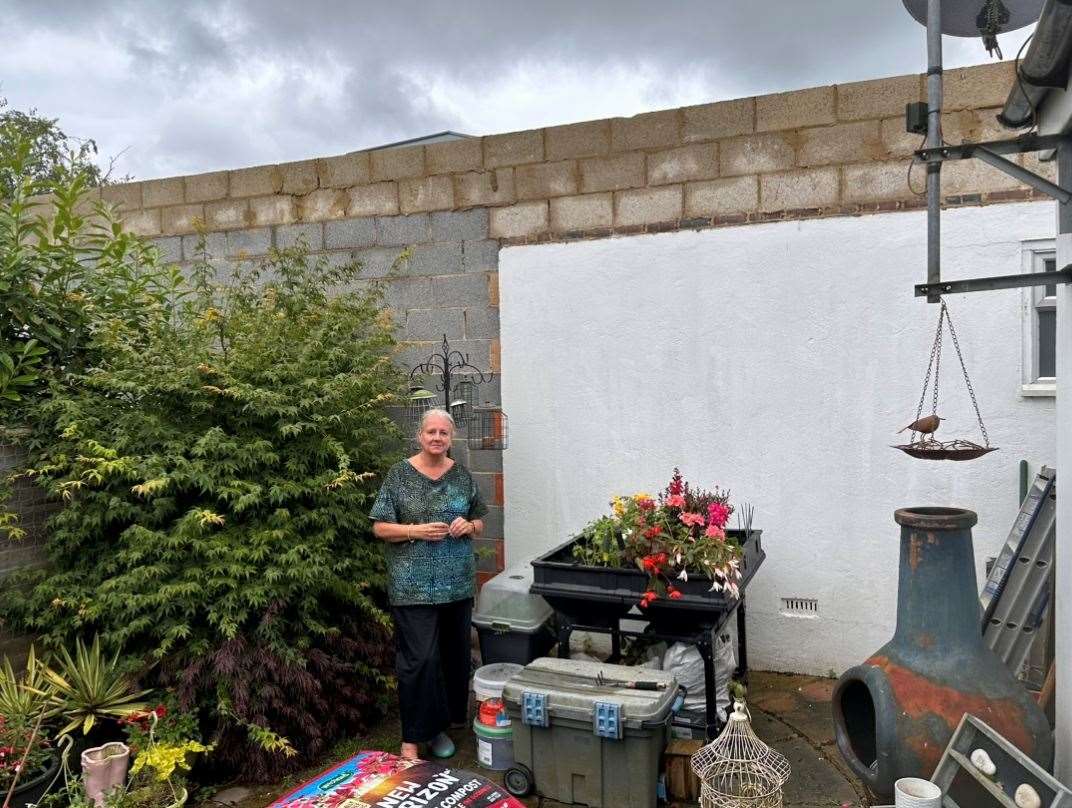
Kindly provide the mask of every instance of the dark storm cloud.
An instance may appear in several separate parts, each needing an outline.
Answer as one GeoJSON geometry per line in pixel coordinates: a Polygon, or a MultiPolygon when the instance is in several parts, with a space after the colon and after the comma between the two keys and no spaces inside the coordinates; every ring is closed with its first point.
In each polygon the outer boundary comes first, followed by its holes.
{"type": "MultiPolygon", "coordinates": [[[[238,2],[124,0],[49,5],[19,0],[0,1],[8,34],[24,47],[6,61],[0,53],[0,86],[16,107],[37,106],[81,135],[95,136],[111,154],[130,146],[123,169],[144,177],[335,153],[448,129],[516,129],[688,103],[918,71],[923,63],[923,34],[896,0],[799,0],[676,2],[529,0],[445,0],[377,2],[249,0],[238,2]],[[32,42],[57,51],[51,59],[35,59],[32,42]],[[620,109],[606,94],[620,93],[620,109]],[[526,76],[537,86],[524,88],[526,76]]],[[[974,41],[969,62],[986,58],[974,41]]]]}

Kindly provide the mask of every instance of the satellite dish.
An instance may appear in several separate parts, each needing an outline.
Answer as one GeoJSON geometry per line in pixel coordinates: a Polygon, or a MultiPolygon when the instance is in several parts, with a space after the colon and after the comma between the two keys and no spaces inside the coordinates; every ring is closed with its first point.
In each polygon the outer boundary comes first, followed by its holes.
{"type": "MultiPolygon", "coordinates": [[[[941,0],[941,24],[943,34],[962,37],[979,37],[1012,31],[1034,23],[1039,19],[1045,0],[941,0]]],[[[903,0],[904,5],[913,18],[923,25],[927,25],[927,12],[928,0],[903,0]]]]}

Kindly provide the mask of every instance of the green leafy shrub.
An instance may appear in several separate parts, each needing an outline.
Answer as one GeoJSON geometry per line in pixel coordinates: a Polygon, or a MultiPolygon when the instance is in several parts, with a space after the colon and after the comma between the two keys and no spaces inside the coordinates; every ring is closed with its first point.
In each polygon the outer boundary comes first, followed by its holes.
{"type": "Polygon", "coordinates": [[[24,426],[52,384],[92,366],[100,357],[99,331],[118,322],[131,329],[142,329],[176,304],[182,279],[177,268],[159,266],[157,249],[122,229],[108,205],[89,202],[86,194],[94,177],[84,168],[63,172],[58,164],[45,176],[35,171],[36,141],[7,131],[11,124],[0,122],[0,175],[11,188],[0,196],[0,405],[0,429],[24,426]]]}
{"type": "Polygon", "coordinates": [[[50,493],[68,503],[50,522],[49,571],[33,580],[27,596],[2,599],[0,613],[54,645],[95,630],[107,646],[146,663],[142,684],[169,687],[185,709],[197,710],[216,749],[211,760],[240,769],[246,777],[272,777],[308,761],[345,732],[357,731],[382,712],[390,693],[390,649],[383,555],[366,517],[381,475],[398,456],[398,436],[385,408],[397,399],[402,380],[392,364],[393,326],[376,285],[334,295],[355,285],[358,269],[310,262],[303,248],[274,253],[264,265],[237,267],[228,284],[216,284],[209,264],[201,262],[175,308],[142,321],[116,320],[94,334],[100,350],[94,363],[42,404],[37,434],[46,432],[33,474],[50,493]]]}

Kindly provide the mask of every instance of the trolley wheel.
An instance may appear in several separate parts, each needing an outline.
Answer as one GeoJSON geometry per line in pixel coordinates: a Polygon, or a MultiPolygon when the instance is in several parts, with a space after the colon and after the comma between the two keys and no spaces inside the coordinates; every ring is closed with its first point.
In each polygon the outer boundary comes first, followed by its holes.
{"type": "Polygon", "coordinates": [[[525,797],[532,793],[535,785],[532,773],[527,767],[522,764],[515,764],[513,767],[506,770],[504,777],[504,784],[506,789],[511,795],[521,798],[525,797]]]}

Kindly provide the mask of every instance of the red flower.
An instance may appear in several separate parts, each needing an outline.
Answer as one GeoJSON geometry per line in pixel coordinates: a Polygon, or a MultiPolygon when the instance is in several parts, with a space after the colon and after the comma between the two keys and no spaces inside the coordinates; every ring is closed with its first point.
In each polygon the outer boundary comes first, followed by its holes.
{"type": "Polygon", "coordinates": [[[637,506],[642,511],[653,511],[656,507],[655,501],[649,498],[637,499],[637,506]]]}
{"type": "Polygon", "coordinates": [[[682,477],[680,471],[675,467],[672,478],[667,489],[667,493],[674,496],[679,496],[683,494],[684,486],[682,477]]]}
{"type": "Polygon", "coordinates": [[[679,599],[683,597],[682,593],[678,590],[673,590],[669,592],[669,597],[674,600],[679,599]]]}
{"type": "Polygon", "coordinates": [[[659,525],[654,525],[643,532],[644,537],[650,540],[655,538],[662,534],[662,527],[659,525]]]}
{"type": "Polygon", "coordinates": [[[643,594],[639,604],[641,608],[645,608],[658,598],[657,594],[653,590],[648,590],[643,594]]]}

